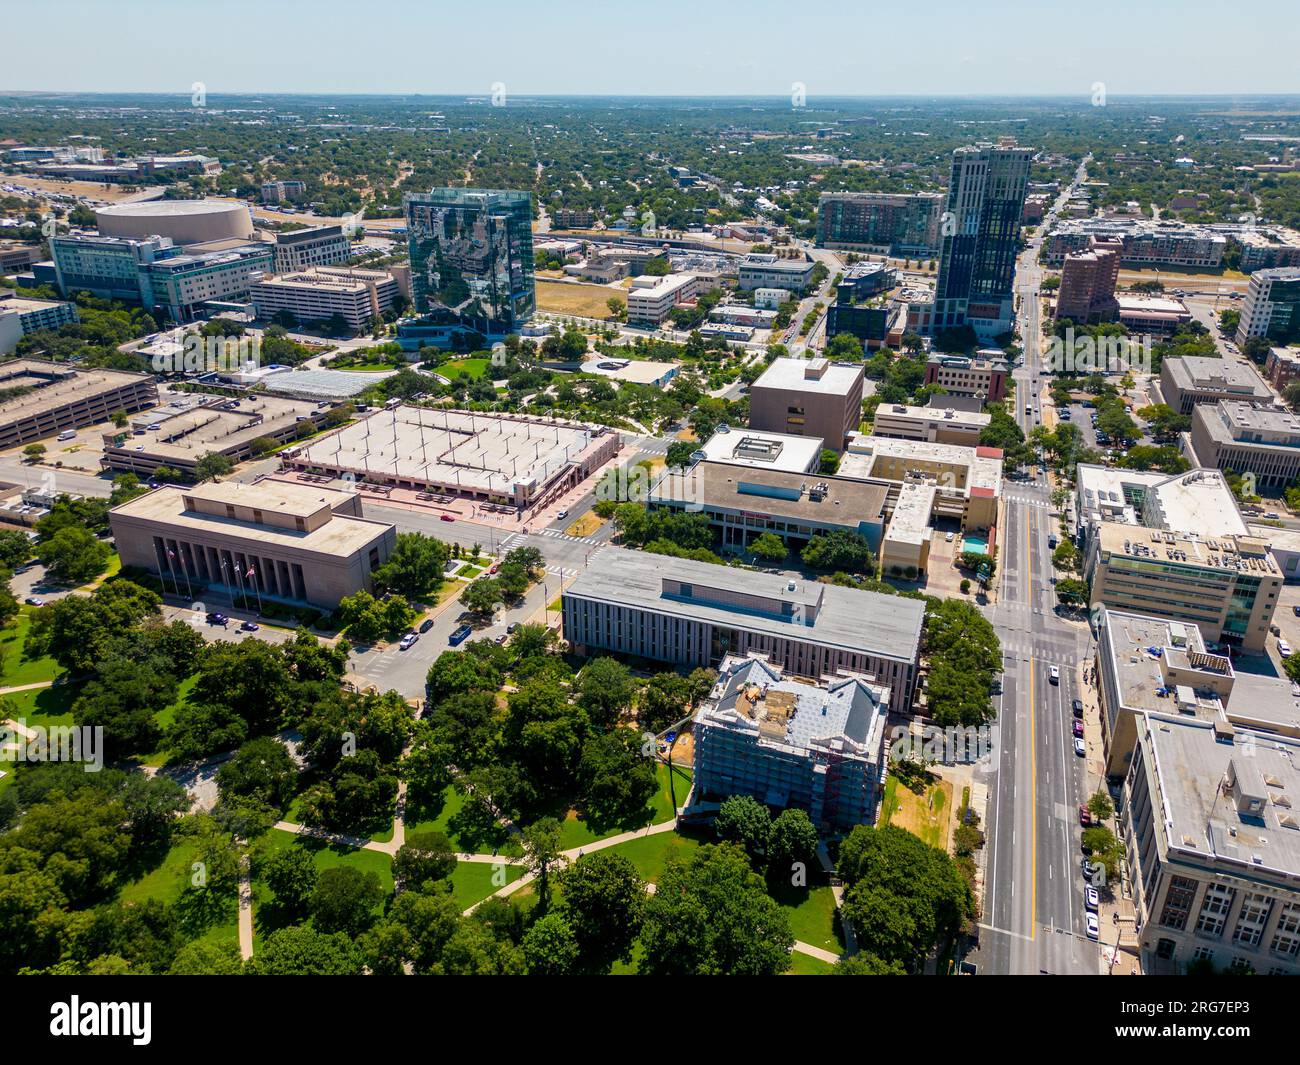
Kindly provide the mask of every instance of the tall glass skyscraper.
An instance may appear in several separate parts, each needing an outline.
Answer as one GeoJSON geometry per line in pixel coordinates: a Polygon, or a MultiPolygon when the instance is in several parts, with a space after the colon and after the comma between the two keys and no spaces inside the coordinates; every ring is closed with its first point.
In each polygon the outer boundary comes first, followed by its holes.
{"type": "Polygon", "coordinates": [[[530,192],[463,188],[444,188],[404,196],[403,203],[408,233],[413,301],[417,311],[470,328],[487,336],[499,336],[516,330],[535,310],[534,258],[531,227],[531,196],[530,192]]]}
{"type": "Polygon", "coordinates": [[[982,145],[957,149],[954,153],[946,210],[941,220],[942,247],[933,321],[934,332],[970,324],[983,339],[1011,331],[1014,315],[1013,282],[1021,218],[1033,149],[1011,145],[982,145]]]}

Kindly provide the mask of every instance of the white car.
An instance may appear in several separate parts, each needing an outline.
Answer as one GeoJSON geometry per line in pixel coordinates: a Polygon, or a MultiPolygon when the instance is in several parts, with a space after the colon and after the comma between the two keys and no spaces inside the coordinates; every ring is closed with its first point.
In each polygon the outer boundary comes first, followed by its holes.
{"type": "Polygon", "coordinates": [[[557,512],[556,516],[557,520],[567,518],[570,512],[566,509],[557,512]]]}
{"type": "Polygon", "coordinates": [[[1051,684],[1059,684],[1060,674],[1059,669],[1055,664],[1050,667],[1049,679],[1051,684]]]}
{"type": "Polygon", "coordinates": [[[1077,736],[1074,740],[1074,749],[1077,756],[1086,757],[1086,745],[1084,739],[1077,736]]]}
{"type": "Polygon", "coordinates": [[[952,531],[948,531],[945,536],[946,542],[952,542],[954,538],[954,534],[952,531]]]}
{"type": "Polygon", "coordinates": [[[1096,888],[1090,885],[1085,887],[1085,906],[1087,910],[1095,912],[1098,908],[1099,904],[1099,894],[1096,888]]]}
{"type": "Polygon", "coordinates": [[[1092,940],[1099,940],[1099,922],[1096,914],[1089,912],[1086,916],[1086,925],[1087,937],[1092,940]]]}
{"type": "Polygon", "coordinates": [[[401,639],[399,643],[399,649],[404,651],[410,648],[419,638],[418,634],[414,632],[407,632],[401,639]]]}
{"type": "Polygon", "coordinates": [[[1286,640],[1279,638],[1277,642],[1278,652],[1282,658],[1289,658],[1293,652],[1292,648],[1286,640]]]}

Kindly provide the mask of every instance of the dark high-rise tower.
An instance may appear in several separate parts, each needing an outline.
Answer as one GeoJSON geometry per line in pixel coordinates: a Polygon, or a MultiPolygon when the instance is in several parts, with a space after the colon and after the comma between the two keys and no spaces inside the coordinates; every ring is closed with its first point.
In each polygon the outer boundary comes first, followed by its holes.
{"type": "Polygon", "coordinates": [[[463,188],[444,188],[405,196],[403,202],[408,232],[413,302],[417,311],[450,320],[488,336],[513,332],[535,309],[534,257],[531,228],[531,196],[530,192],[463,188]]]}
{"type": "Polygon", "coordinates": [[[934,332],[970,324],[982,338],[990,338],[1012,330],[1014,309],[1012,287],[1021,219],[1033,149],[1016,146],[984,144],[955,150],[946,209],[941,221],[942,247],[932,326],[934,332]]]}

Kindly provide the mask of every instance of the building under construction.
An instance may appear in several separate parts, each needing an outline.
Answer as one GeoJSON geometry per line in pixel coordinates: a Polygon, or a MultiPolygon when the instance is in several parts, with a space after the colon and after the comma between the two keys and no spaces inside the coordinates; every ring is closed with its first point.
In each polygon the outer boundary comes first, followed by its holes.
{"type": "Polygon", "coordinates": [[[524,511],[542,506],[586,478],[615,456],[621,445],[617,432],[606,427],[517,415],[495,414],[398,405],[371,413],[286,455],[285,465],[303,472],[355,478],[358,482],[399,487],[437,495],[481,501],[524,511]]]}

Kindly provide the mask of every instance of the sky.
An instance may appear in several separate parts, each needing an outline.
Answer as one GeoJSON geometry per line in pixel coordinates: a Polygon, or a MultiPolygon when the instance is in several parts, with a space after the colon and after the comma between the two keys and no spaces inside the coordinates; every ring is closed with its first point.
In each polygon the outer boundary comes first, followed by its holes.
{"type": "MultiPolygon", "coordinates": [[[[510,95],[787,96],[799,82],[811,101],[818,96],[946,95],[1090,95],[1099,81],[1110,95],[1300,94],[1300,26],[1295,0],[1259,0],[1233,5],[1205,0],[911,0],[859,0],[855,3],[787,0],[423,0],[45,0],[31,11],[50,46],[5,48],[0,91],[175,92],[188,96],[197,81],[212,95],[229,92],[489,94],[498,83],[510,95]]],[[[0,15],[8,31],[24,21],[13,7],[0,15]]]]}

